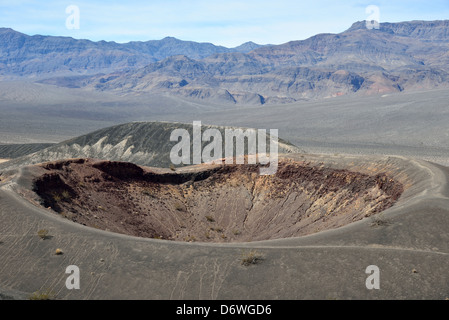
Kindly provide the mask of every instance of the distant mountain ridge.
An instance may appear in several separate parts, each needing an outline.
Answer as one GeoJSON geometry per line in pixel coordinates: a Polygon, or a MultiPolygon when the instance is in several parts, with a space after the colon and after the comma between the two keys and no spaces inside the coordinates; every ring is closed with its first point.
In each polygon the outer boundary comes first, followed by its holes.
{"type": "MultiPolygon", "coordinates": [[[[382,23],[381,28],[377,29],[381,32],[389,33],[398,36],[410,37],[419,39],[424,40],[434,41],[439,40],[449,40],[449,20],[440,20],[436,21],[409,21],[397,23],[382,23]]],[[[350,32],[356,30],[362,30],[366,29],[366,21],[358,21],[351,26],[346,32],[350,32]]]]}
{"type": "Polygon", "coordinates": [[[182,54],[195,59],[201,59],[216,53],[235,52],[246,52],[262,46],[251,42],[247,42],[235,48],[228,48],[207,43],[199,43],[191,41],[184,41],[171,37],[167,37],[161,40],[152,40],[144,42],[134,41],[123,44],[114,42],[82,40],[66,37],[45,36],[39,35],[30,36],[13,30],[9,28],[0,28],[0,74],[14,76],[46,76],[50,74],[89,74],[101,72],[109,72],[143,67],[151,63],[176,55],[182,54]]]}
{"type": "MultiPolygon", "coordinates": [[[[174,38],[166,38],[160,41],[132,42],[123,47],[116,43],[80,41],[74,48],[68,46],[68,38],[61,38],[64,44],[48,52],[49,43],[56,43],[59,37],[44,37],[42,48],[36,45],[31,52],[42,50],[42,57],[56,55],[53,68],[45,63],[37,64],[35,60],[24,60],[14,66],[20,66],[21,74],[35,74],[32,68],[39,68],[40,76],[47,69],[47,77],[40,82],[67,87],[82,87],[92,90],[116,92],[121,95],[155,93],[174,95],[179,97],[220,103],[257,105],[287,103],[305,99],[317,99],[348,95],[361,95],[382,94],[413,90],[423,90],[449,87],[449,20],[437,21],[414,21],[395,23],[381,23],[379,29],[367,29],[365,21],[356,22],[344,32],[337,34],[319,34],[304,40],[292,41],[284,44],[260,46],[251,42],[233,49],[206,44],[182,41],[174,38]],[[92,66],[86,76],[58,77],[57,68],[62,66],[57,59],[68,59],[63,51],[78,50],[78,56],[66,61],[66,65],[92,66]]],[[[13,70],[9,65],[2,65],[0,60],[0,70],[13,70]]],[[[14,51],[9,55],[2,55],[2,59],[14,58],[14,51]]],[[[5,33],[12,35],[11,31],[5,33]]]]}

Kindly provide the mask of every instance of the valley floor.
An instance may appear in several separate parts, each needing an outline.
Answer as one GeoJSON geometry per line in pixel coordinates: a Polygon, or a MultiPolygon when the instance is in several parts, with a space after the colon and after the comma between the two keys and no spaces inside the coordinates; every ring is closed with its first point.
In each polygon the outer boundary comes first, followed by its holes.
{"type": "Polygon", "coordinates": [[[27,83],[0,83],[0,144],[49,143],[56,143],[114,125],[135,121],[164,121],[190,123],[201,120],[202,124],[225,126],[248,127],[267,129],[278,129],[280,137],[292,143],[308,153],[345,154],[370,154],[393,155],[418,158],[449,166],[449,153],[448,136],[449,110],[447,102],[449,98],[449,90],[438,90],[363,97],[350,96],[280,105],[251,107],[238,105],[232,106],[211,105],[200,100],[184,100],[174,97],[149,95],[124,97],[78,89],[67,89],[46,85],[27,83]],[[26,92],[41,92],[42,96],[29,94],[26,92]]]}

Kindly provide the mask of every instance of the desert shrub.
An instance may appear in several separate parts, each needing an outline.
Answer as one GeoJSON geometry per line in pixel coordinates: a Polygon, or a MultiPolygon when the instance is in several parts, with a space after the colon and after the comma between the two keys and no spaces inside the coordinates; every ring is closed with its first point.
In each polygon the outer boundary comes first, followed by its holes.
{"type": "Polygon", "coordinates": [[[71,199],[71,195],[69,191],[65,190],[61,192],[54,192],[52,195],[53,200],[57,203],[63,201],[67,201],[71,199]]]}
{"type": "Polygon", "coordinates": [[[243,266],[247,266],[254,265],[260,263],[263,259],[263,255],[257,251],[256,250],[253,250],[249,251],[242,253],[241,263],[243,266]]]}
{"type": "Polygon", "coordinates": [[[69,193],[67,190],[63,190],[65,191],[62,191],[61,195],[63,200],[67,200],[71,199],[70,191],[69,193]]]}
{"type": "Polygon", "coordinates": [[[62,199],[61,195],[56,193],[54,195],[53,193],[53,197],[52,195],[54,201],[56,202],[60,202],[62,199]]]}
{"type": "Polygon", "coordinates": [[[377,227],[386,226],[390,224],[390,223],[383,215],[383,213],[379,213],[371,217],[371,226],[373,227],[377,227]]]}
{"type": "Polygon", "coordinates": [[[39,290],[31,294],[29,298],[31,300],[51,300],[55,298],[55,296],[54,292],[50,289],[45,289],[47,290],[39,290]]]}
{"type": "Polygon", "coordinates": [[[184,239],[184,241],[189,242],[194,242],[196,241],[196,237],[194,236],[186,236],[184,239]]]}
{"type": "Polygon", "coordinates": [[[46,229],[42,229],[37,232],[37,233],[39,237],[43,240],[47,239],[48,237],[49,239],[49,234],[48,236],[49,231],[46,229]]]}
{"type": "Polygon", "coordinates": [[[175,209],[178,211],[184,211],[185,209],[182,203],[178,202],[177,201],[174,205],[175,209]]]}
{"type": "Polygon", "coordinates": [[[152,190],[149,188],[143,188],[142,190],[142,194],[147,196],[154,197],[152,190]]]}

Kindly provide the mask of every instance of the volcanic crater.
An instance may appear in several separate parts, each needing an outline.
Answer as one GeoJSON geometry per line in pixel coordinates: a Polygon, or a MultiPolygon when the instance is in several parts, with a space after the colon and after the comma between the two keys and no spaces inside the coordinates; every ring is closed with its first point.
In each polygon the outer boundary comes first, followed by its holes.
{"type": "Polygon", "coordinates": [[[74,222],[98,229],[140,237],[193,242],[246,242],[303,236],[329,229],[340,227],[381,212],[394,205],[404,191],[404,186],[386,173],[368,174],[341,169],[336,169],[291,159],[280,159],[277,172],[273,175],[259,175],[259,165],[201,165],[177,169],[166,169],[143,167],[131,163],[86,159],[72,159],[62,161],[50,162],[39,165],[40,172],[33,182],[33,190],[38,197],[41,205],[74,222]]]}

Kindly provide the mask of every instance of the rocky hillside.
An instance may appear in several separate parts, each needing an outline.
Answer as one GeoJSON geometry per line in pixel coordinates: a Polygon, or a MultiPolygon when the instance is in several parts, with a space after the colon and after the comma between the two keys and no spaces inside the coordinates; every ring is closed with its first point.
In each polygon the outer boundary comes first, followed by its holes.
{"type": "Polygon", "coordinates": [[[3,144],[5,145],[0,144],[0,158],[9,159],[11,159],[21,157],[38,151],[44,149],[53,145],[54,144],[48,143],[35,143],[33,144],[3,144]]]}
{"type": "MultiPolygon", "coordinates": [[[[170,141],[170,136],[173,130],[178,129],[186,129],[192,138],[193,125],[191,124],[156,122],[134,122],[119,125],[98,130],[89,134],[65,141],[40,150],[31,154],[14,159],[0,165],[0,172],[19,166],[71,158],[90,158],[106,160],[131,162],[140,165],[146,166],[163,167],[168,168],[172,163],[170,157],[170,153],[173,147],[178,142],[170,141]]],[[[278,153],[285,153],[300,152],[301,150],[295,146],[279,138],[278,153]]],[[[202,132],[209,128],[217,128],[222,134],[223,140],[223,144],[225,143],[224,132],[227,127],[211,126],[205,124],[201,126],[202,132]]],[[[271,143],[267,141],[267,149],[271,143]]],[[[266,128],[268,134],[270,128],[266,128]]],[[[209,143],[204,142],[203,146],[209,143]]],[[[223,153],[225,149],[223,145],[223,153]]]]}
{"type": "Polygon", "coordinates": [[[327,98],[344,95],[365,95],[440,88],[446,88],[449,82],[449,21],[416,21],[396,23],[383,23],[378,30],[366,28],[365,22],[356,22],[347,31],[337,34],[320,34],[301,41],[292,41],[281,45],[261,46],[251,43],[232,49],[182,41],[169,37],[158,42],[134,42],[124,45],[102,42],[97,43],[67,38],[45,37],[29,37],[3,29],[0,33],[4,49],[0,69],[15,74],[42,74],[47,72],[48,77],[42,82],[67,87],[85,87],[92,90],[109,91],[124,95],[130,94],[161,93],[186,98],[220,103],[253,105],[287,103],[305,99],[327,98]],[[87,76],[56,77],[55,72],[62,69],[73,70],[101,71],[105,73],[87,76]],[[37,59],[46,62],[52,56],[51,63],[36,64],[37,59]]]}
{"type": "Polygon", "coordinates": [[[174,55],[183,54],[196,59],[201,59],[216,53],[231,52],[247,52],[261,46],[251,42],[235,48],[228,48],[207,43],[200,43],[179,40],[175,38],[169,37],[163,39],[143,42],[131,42],[124,44],[103,41],[95,42],[87,40],[80,40],[67,37],[44,36],[38,35],[30,36],[13,30],[9,28],[0,28],[0,75],[6,76],[45,77],[56,74],[65,75],[90,74],[102,72],[108,72],[138,68],[174,55]]]}
{"type": "MultiPolygon", "coordinates": [[[[294,41],[281,45],[259,47],[247,53],[216,53],[202,59],[195,59],[186,55],[175,55],[138,69],[79,79],[74,79],[69,83],[73,86],[86,87],[96,90],[114,91],[123,94],[140,94],[150,92],[167,93],[183,97],[234,104],[273,104],[297,101],[303,99],[325,98],[351,94],[367,95],[446,87],[449,80],[449,39],[448,35],[449,21],[414,21],[401,23],[389,23],[381,24],[380,29],[368,30],[364,22],[356,22],[346,31],[339,34],[320,34],[302,41],[294,41]]],[[[64,79],[48,79],[46,83],[61,85],[64,79]]]]}

